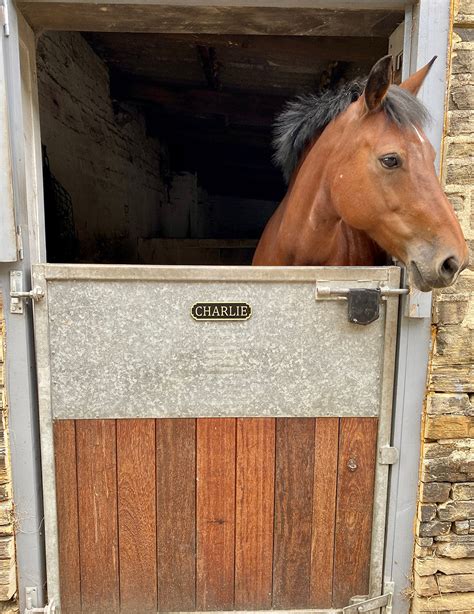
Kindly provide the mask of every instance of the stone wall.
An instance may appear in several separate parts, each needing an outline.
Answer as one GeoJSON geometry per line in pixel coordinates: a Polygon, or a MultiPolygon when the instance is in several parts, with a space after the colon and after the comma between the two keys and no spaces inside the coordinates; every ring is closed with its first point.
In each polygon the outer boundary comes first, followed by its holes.
{"type": "Polygon", "coordinates": [[[474,183],[473,165],[474,139],[474,0],[455,0],[454,7],[451,62],[446,132],[444,148],[443,181],[447,193],[457,213],[471,249],[471,269],[464,272],[454,287],[436,293],[434,297],[433,351],[429,377],[426,411],[424,417],[420,488],[416,536],[413,585],[413,612],[453,612],[469,614],[474,612],[474,304],[474,253],[474,209],[472,202],[474,183]]]}
{"type": "Polygon", "coordinates": [[[159,166],[160,154],[159,145],[156,139],[147,138],[144,116],[131,106],[115,106],[109,95],[109,70],[78,32],[51,32],[42,35],[38,40],[37,51],[38,81],[42,142],[46,149],[52,174],[69,196],[72,203],[76,236],[79,241],[79,259],[84,261],[136,263],[138,237],[157,236],[159,208],[163,190],[159,166]]]}
{"type": "Polygon", "coordinates": [[[8,407],[5,383],[5,349],[6,345],[5,332],[5,322],[4,318],[2,297],[0,294],[0,601],[8,601],[16,591],[16,568],[15,553],[12,492],[8,427],[8,407]]]}

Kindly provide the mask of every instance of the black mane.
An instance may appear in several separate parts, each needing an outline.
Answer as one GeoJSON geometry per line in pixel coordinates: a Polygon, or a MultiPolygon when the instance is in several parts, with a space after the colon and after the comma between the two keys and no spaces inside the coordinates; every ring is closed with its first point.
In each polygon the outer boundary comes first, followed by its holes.
{"type": "MultiPolygon", "coordinates": [[[[287,103],[281,114],[277,117],[274,127],[274,161],[281,169],[288,183],[302,153],[315,136],[322,132],[327,125],[353,102],[357,100],[364,91],[365,81],[357,80],[344,85],[336,91],[327,91],[321,94],[305,94],[287,103]]],[[[387,117],[399,126],[415,126],[420,127],[428,121],[429,113],[423,104],[412,94],[396,85],[391,85],[382,103],[382,107],[387,117]]]]}

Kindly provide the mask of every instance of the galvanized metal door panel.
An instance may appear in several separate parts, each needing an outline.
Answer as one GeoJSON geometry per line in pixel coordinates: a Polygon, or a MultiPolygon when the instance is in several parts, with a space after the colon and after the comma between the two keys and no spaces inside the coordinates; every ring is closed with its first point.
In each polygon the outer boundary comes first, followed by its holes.
{"type": "MultiPolygon", "coordinates": [[[[51,408],[53,418],[253,416],[377,416],[380,408],[380,384],[383,366],[385,312],[371,325],[359,326],[348,322],[346,300],[316,301],[315,282],[334,278],[334,269],[259,270],[254,268],[208,269],[207,278],[196,279],[194,268],[183,268],[177,276],[175,269],[161,268],[106,267],[102,269],[70,267],[35,267],[35,283],[47,289],[47,298],[37,306],[36,317],[42,318],[47,310],[51,379],[51,408]],[[246,321],[197,321],[190,316],[195,302],[247,302],[252,307],[252,316],[246,321]]],[[[337,287],[394,285],[397,269],[349,270],[338,272],[337,287]]]]}

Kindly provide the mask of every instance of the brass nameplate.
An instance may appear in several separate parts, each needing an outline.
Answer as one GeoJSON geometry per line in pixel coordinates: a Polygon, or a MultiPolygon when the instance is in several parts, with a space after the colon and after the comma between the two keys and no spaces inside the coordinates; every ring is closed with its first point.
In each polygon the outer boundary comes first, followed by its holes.
{"type": "Polygon", "coordinates": [[[191,309],[191,315],[195,320],[204,321],[237,321],[248,320],[252,314],[252,309],[249,304],[242,302],[200,302],[194,304],[191,309]]]}

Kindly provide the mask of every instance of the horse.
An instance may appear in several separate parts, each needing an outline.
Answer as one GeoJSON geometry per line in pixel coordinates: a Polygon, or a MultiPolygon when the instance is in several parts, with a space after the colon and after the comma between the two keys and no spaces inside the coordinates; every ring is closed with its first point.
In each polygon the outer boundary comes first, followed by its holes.
{"type": "Polygon", "coordinates": [[[266,225],[255,252],[252,264],[282,266],[298,265],[341,266],[370,266],[387,263],[387,254],[407,266],[412,283],[422,291],[451,285],[468,263],[468,250],[457,218],[439,183],[434,167],[435,153],[422,128],[429,119],[428,111],[416,97],[436,57],[398,86],[392,83],[392,56],[384,56],[374,65],[365,83],[356,81],[346,84],[337,92],[303,95],[288,105],[277,119],[275,130],[275,159],[283,171],[288,183],[287,193],[266,225]]]}

